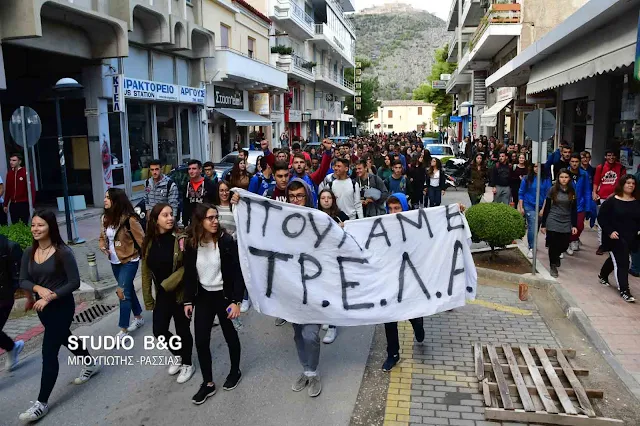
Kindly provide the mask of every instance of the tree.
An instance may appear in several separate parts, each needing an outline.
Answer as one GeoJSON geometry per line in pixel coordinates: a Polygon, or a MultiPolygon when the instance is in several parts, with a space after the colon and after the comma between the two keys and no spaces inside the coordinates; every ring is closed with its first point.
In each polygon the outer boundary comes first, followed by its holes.
{"type": "MultiPolygon", "coordinates": [[[[358,123],[367,123],[370,118],[377,110],[380,103],[377,98],[377,93],[379,89],[379,83],[377,77],[369,78],[362,77],[361,96],[361,109],[354,112],[354,97],[350,96],[346,97],[345,105],[347,108],[347,114],[354,115],[358,123]]],[[[371,61],[361,58],[356,58],[356,62],[361,62],[361,68],[363,72],[367,68],[371,67],[371,61]]],[[[346,79],[351,82],[354,82],[354,68],[347,68],[344,72],[346,79]]]]}
{"type": "Polygon", "coordinates": [[[434,121],[436,121],[443,113],[446,117],[444,125],[448,125],[449,116],[452,110],[452,96],[446,94],[445,90],[432,88],[432,81],[439,80],[441,74],[451,74],[456,68],[457,64],[447,62],[448,52],[448,43],[444,47],[435,51],[435,61],[432,67],[431,72],[426,81],[413,91],[413,100],[422,100],[427,102],[437,104],[433,114],[434,121]]]}

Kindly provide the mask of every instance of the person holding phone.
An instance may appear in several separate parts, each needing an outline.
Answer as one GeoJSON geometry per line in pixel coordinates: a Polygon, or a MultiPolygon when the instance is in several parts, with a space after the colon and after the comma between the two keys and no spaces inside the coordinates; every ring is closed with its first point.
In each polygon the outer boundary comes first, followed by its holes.
{"type": "Polygon", "coordinates": [[[184,312],[188,319],[192,317],[195,305],[194,327],[196,348],[203,378],[203,383],[192,399],[193,404],[200,405],[217,392],[212,373],[212,360],[210,348],[211,331],[217,314],[223,334],[229,350],[231,369],[222,388],[229,391],[235,389],[241,380],[240,360],[241,352],[240,341],[232,320],[240,316],[240,306],[244,296],[245,286],[241,271],[237,245],[232,236],[225,232],[220,225],[218,210],[212,204],[195,204],[190,226],[187,231],[187,242],[184,254],[184,281],[185,285],[184,304],[184,312]]]}

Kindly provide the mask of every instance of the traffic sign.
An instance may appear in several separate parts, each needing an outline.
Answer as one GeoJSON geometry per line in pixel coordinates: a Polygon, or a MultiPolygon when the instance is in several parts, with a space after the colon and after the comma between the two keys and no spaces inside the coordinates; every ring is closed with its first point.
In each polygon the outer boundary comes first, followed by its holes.
{"type": "Polygon", "coordinates": [[[458,116],[450,116],[450,122],[455,123],[463,122],[462,121],[462,117],[458,116]]]}
{"type": "Polygon", "coordinates": [[[13,112],[10,123],[10,133],[14,140],[19,146],[24,147],[24,140],[26,135],[27,147],[29,148],[33,147],[38,141],[41,134],[42,127],[40,118],[34,110],[28,107],[24,107],[24,117],[25,119],[24,134],[23,136],[22,117],[21,108],[18,108],[13,112]]]}
{"type": "Polygon", "coordinates": [[[527,137],[534,141],[545,141],[551,138],[555,133],[556,129],[556,120],[552,113],[546,110],[538,109],[528,114],[523,126],[527,137]],[[542,126],[540,126],[540,121],[541,115],[542,113],[542,126]],[[542,127],[542,133],[540,133],[540,127],[542,127]]]}

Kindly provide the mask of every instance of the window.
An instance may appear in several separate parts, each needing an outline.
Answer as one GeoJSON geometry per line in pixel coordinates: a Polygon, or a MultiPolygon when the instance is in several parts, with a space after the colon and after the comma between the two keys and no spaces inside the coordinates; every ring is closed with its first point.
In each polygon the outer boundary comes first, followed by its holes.
{"type": "Polygon", "coordinates": [[[157,126],[158,148],[159,159],[163,165],[171,165],[172,168],[179,165],[178,159],[176,125],[175,107],[172,105],[159,104],[156,107],[156,120],[157,126]]]}
{"type": "Polygon", "coordinates": [[[377,119],[378,117],[378,112],[376,112],[378,111],[374,112],[374,118],[377,119]]]}
{"type": "Polygon", "coordinates": [[[230,31],[230,27],[227,26],[221,23],[220,28],[220,46],[228,48],[229,46],[230,31]]]}
{"type": "Polygon", "coordinates": [[[388,118],[393,118],[393,112],[394,111],[390,110],[388,112],[388,118]]]}
{"type": "Polygon", "coordinates": [[[421,116],[422,114],[422,107],[418,107],[418,115],[421,116]]]}
{"type": "Polygon", "coordinates": [[[255,39],[254,39],[250,37],[248,39],[248,55],[250,58],[254,58],[254,53],[255,39]]]}
{"type": "Polygon", "coordinates": [[[386,127],[389,129],[393,129],[393,125],[391,124],[390,124],[386,127]]]}
{"type": "Polygon", "coordinates": [[[127,111],[129,135],[129,146],[131,161],[131,181],[136,182],[145,179],[142,175],[143,168],[146,168],[150,160],[153,159],[153,145],[151,131],[151,104],[135,103],[127,103],[127,111]]]}

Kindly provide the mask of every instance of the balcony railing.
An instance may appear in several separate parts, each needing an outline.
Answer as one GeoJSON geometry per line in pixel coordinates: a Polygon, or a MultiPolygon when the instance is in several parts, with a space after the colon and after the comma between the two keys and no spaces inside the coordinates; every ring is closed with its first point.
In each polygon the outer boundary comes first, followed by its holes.
{"type": "Polygon", "coordinates": [[[472,36],[469,43],[469,50],[471,51],[476,44],[490,25],[501,25],[520,24],[521,18],[521,6],[517,3],[504,4],[494,3],[490,7],[472,36]]]}
{"type": "Polygon", "coordinates": [[[299,71],[303,73],[308,74],[311,78],[313,75],[312,69],[303,67],[303,65],[309,62],[302,58],[294,54],[293,56],[292,54],[293,64],[294,68],[299,71]]]}
{"type": "Polygon", "coordinates": [[[225,51],[232,52],[235,54],[240,55],[258,63],[262,64],[274,69],[278,70],[279,69],[275,66],[269,63],[256,58],[248,55],[249,54],[234,49],[229,47],[223,46],[216,46],[216,51],[225,51]]]}
{"type": "Polygon", "coordinates": [[[349,90],[353,90],[354,86],[353,82],[346,79],[341,75],[337,72],[329,68],[322,66],[316,66],[315,71],[316,69],[316,77],[327,79],[332,81],[348,89],[349,90]]]}
{"type": "Polygon", "coordinates": [[[339,14],[347,27],[351,30],[351,32],[355,34],[355,28],[351,20],[347,18],[344,13],[345,13],[343,8],[339,1],[333,0],[327,0],[327,2],[333,5],[339,12],[339,14]]]}
{"type": "Polygon", "coordinates": [[[313,24],[314,26],[313,18],[306,13],[303,8],[302,8],[293,0],[278,0],[278,3],[282,5],[289,5],[292,10],[294,16],[302,23],[311,31],[313,31],[313,24]]]}
{"type": "Polygon", "coordinates": [[[335,33],[327,24],[322,23],[320,24],[315,24],[315,35],[324,35],[325,38],[330,41],[341,50],[345,57],[348,57],[352,62],[355,57],[355,44],[349,44],[346,48],[344,43],[339,40],[335,33]]]}

